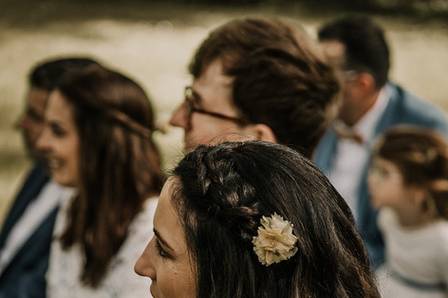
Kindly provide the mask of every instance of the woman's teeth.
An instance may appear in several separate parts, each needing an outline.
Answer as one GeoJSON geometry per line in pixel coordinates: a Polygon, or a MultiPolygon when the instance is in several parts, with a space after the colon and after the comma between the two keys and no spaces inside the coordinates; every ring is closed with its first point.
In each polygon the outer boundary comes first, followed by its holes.
{"type": "Polygon", "coordinates": [[[48,167],[53,170],[57,170],[58,169],[62,166],[62,162],[60,160],[54,159],[49,159],[48,162],[48,167]]]}

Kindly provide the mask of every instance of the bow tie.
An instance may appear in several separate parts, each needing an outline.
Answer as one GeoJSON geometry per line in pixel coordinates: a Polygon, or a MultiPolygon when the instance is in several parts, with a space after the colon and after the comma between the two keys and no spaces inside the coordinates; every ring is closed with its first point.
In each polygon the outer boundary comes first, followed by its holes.
{"type": "Polygon", "coordinates": [[[363,144],[364,142],[362,135],[357,132],[352,128],[339,121],[338,121],[334,123],[333,128],[338,138],[350,140],[358,144],[363,144]]]}

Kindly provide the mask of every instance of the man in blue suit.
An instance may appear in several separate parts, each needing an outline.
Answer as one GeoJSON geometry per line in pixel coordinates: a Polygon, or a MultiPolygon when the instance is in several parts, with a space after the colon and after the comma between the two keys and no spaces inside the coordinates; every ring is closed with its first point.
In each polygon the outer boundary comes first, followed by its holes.
{"type": "Polygon", "coordinates": [[[377,213],[370,203],[367,185],[367,174],[370,162],[372,145],[377,137],[390,127],[403,124],[420,126],[435,129],[448,136],[448,124],[446,116],[440,109],[420,99],[388,80],[389,62],[389,49],[382,29],[368,17],[355,16],[337,19],[321,27],[318,33],[319,40],[327,56],[340,72],[343,80],[343,96],[338,118],[322,138],[314,154],[314,159],[317,164],[328,176],[336,188],[346,200],[353,212],[360,232],[364,240],[374,267],[378,266],[384,262],[384,245],[382,236],[377,226],[377,213]]]}
{"type": "Polygon", "coordinates": [[[45,168],[42,157],[36,149],[35,145],[44,124],[44,114],[47,98],[51,90],[57,87],[58,82],[63,75],[70,71],[75,71],[97,63],[91,59],[81,58],[69,58],[47,61],[35,67],[31,72],[29,78],[30,87],[26,97],[26,102],[24,112],[17,124],[22,133],[26,149],[34,163],[5,218],[0,234],[0,298],[26,298],[30,297],[41,298],[46,297],[46,286],[45,279],[54,224],[60,200],[71,192],[52,182],[45,168]]]}

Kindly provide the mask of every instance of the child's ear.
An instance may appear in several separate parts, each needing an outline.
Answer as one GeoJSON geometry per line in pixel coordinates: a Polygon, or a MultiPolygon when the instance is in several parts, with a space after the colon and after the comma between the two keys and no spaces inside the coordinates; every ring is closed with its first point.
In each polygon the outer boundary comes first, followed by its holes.
{"type": "Polygon", "coordinates": [[[412,190],[413,195],[412,193],[411,199],[414,204],[418,206],[423,206],[428,199],[428,195],[426,191],[424,189],[416,187],[413,187],[412,190]]]}

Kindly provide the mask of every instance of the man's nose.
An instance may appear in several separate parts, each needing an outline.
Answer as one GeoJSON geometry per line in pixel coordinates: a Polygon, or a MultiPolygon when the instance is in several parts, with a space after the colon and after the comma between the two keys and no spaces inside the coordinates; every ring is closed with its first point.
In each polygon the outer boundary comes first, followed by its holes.
{"type": "Polygon", "coordinates": [[[175,127],[178,127],[186,129],[188,126],[188,117],[187,112],[185,106],[185,104],[181,104],[176,108],[172,114],[170,119],[169,124],[175,127]]]}

